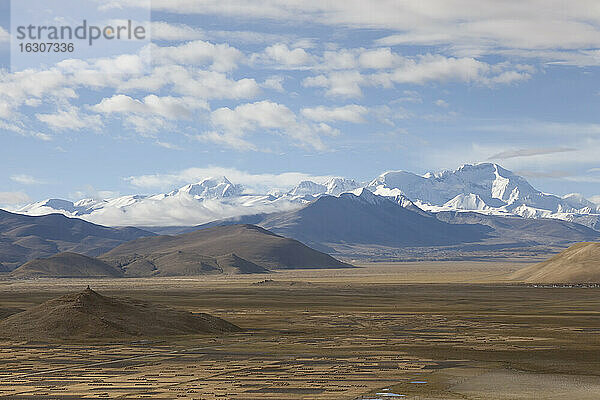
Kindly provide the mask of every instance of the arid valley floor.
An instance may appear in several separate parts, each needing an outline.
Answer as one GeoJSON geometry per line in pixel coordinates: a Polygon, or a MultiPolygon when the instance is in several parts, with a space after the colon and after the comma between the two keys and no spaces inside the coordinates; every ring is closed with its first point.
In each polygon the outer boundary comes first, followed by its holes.
{"type": "Polygon", "coordinates": [[[246,330],[218,337],[200,335],[130,342],[0,342],[0,399],[76,399],[99,398],[124,399],[385,399],[389,398],[428,399],[600,399],[600,287],[538,287],[507,281],[505,277],[526,264],[514,262],[440,262],[425,263],[371,264],[348,270],[295,270],[266,275],[177,278],[89,280],[0,280],[0,312],[5,315],[30,307],[61,294],[80,290],[89,285],[100,293],[138,298],[196,312],[206,312],[232,322],[246,330]]]}

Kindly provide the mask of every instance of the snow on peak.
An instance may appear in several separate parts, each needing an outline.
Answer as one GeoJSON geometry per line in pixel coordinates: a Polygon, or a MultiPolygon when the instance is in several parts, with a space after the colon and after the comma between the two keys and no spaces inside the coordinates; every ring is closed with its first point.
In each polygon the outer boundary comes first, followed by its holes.
{"type": "Polygon", "coordinates": [[[452,209],[472,210],[477,211],[481,211],[486,210],[490,208],[481,198],[481,197],[475,194],[470,193],[468,194],[460,194],[444,204],[444,208],[445,207],[452,209]]]}
{"type": "Polygon", "coordinates": [[[327,190],[327,186],[310,181],[302,181],[288,193],[294,196],[305,196],[307,195],[314,196],[326,193],[327,190]]]}
{"type": "Polygon", "coordinates": [[[55,212],[61,212],[73,213],[77,211],[77,208],[73,202],[67,200],[59,199],[47,199],[31,204],[27,205],[19,209],[18,212],[23,213],[27,213],[33,215],[41,215],[51,213],[52,211],[48,212],[48,210],[52,210],[55,212]]]}
{"type": "Polygon", "coordinates": [[[242,186],[233,184],[225,177],[224,176],[216,178],[211,177],[194,184],[189,184],[169,194],[171,196],[183,194],[186,194],[196,198],[209,199],[218,199],[242,195],[243,190],[242,186]]]}
{"type": "Polygon", "coordinates": [[[430,212],[449,211],[474,211],[487,214],[508,215],[518,215],[530,218],[556,218],[580,223],[596,229],[600,226],[600,205],[592,202],[577,194],[558,196],[541,192],[532,187],[526,179],[494,163],[465,164],[456,169],[421,175],[402,170],[385,172],[365,186],[352,179],[333,177],[325,182],[303,181],[290,191],[265,188],[260,193],[250,194],[242,185],[234,184],[224,176],[208,178],[197,183],[189,184],[171,192],[151,195],[132,195],[103,200],[85,199],[74,202],[58,199],[49,199],[28,205],[16,211],[24,214],[35,215],[59,213],[106,225],[131,225],[146,226],[198,224],[218,219],[250,214],[291,210],[313,201],[320,196],[329,195],[366,203],[383,205],[390,201],[412,211],[431,216],[430,212]]]}
{"type": "Polygon", "coordinates": [[[515,202],[522,196],[538,193],[525,179],[518,176],[496,164],[490,163],[481,163],[477,164],[466,164],[453,171],[447,170],[436,173],[429,173],[422,176],[404,171],[394,171],[383,174],[368,185],[375,188],[399,189],[405,195],[413,201],[418,200],[436,206],[442,206],[461,194],[465,195],[472,194],[479,196],[482,201],[491,207],[498,207],[515,202]]]}
{"type": "Polygon", "coordinates": [[[352,191],[341,194],[340,197],[341,198],[349,197],[372,205],[377,205],[386,202],[390,201],[388,198],[374,194],[366,188],[359,188],[352,191]]]}
{"type": "Polygon", "coordinates": [[[326,188],[326,194],[332,195],[334,196],[338,196],[343,193],[352,191],[358,188],[361,185],[353,179],[342,178],[340,177],[336,177],[331,179],[325,184],[326,188]]]}

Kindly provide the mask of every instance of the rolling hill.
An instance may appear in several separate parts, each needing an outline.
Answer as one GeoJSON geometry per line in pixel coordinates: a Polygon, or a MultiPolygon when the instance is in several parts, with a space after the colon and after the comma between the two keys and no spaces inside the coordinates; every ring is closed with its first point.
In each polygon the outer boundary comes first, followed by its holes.
{"type": "Polygon", "coordinates": [[[268,269],[321,268],[337,268],[350,266],[328,255],[312,249],[297,241],[280,236],[259,227],[251,225],[229,225],[231,226],[214,227],[176,236],[159,236],[137,239],[119,246],[104,254],[99,258],[114,266],[123,269],[126,275],[135,276],[142,274],[162,274],[217,273],[238,271],[243,273],[264,272],[268,269]]]}
{"type": "Polygon", "coordinates": [[[48,257],[61,252],[74,252],[91,256],[97,256],[125,242],[141,237],[154,236],[151,232],[136,228],[111,228],[93,224],[76,218],[70,218],[57,214],[41,216],[28,216],[0,210],[0,264],[4,266],[4,270],[12,270],[28,261],[42,257],[48,257]]]}
{"type": "Polygon", "coordinates": [[[594,242],[585,242],[574,245],[544,262],[530,266],[518,271],[511,276],[512,279],[531,283],[545,283],[549,284],[558,283],[600,283],[600,243],[594,242]]]}
{"type": "Polygon", "coordinates": [[[11,272],[11,276],[17,278],[98,278],[103,277],[108,278],[123,277],[123,272],[119,269],[115,268],[108,264],[98,259],[75,253],[69,252],[64,252],[50,257],[37,259],[27,262],[11,272]]]}

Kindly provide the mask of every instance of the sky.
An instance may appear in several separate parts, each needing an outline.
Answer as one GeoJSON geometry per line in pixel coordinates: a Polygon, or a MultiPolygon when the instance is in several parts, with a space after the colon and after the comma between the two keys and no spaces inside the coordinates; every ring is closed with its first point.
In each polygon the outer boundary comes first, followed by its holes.
{"type": "MultiPolygon", "coordinates": [[[[560,195],[577,192],[600,202],[600,5],[597,1],[509,0],[322,1],[153,0],[151,14],[152,42],[131,53],[81,60],[73,59],[17,71],[10,69],[11,22],[9,1],[0,0],[0,169],[0,204],[13,206],[47,198],[115,197],[124,194],[165,192],[211,175],[227,175],[234,183],[263,182],[286,186],[301,180],[335,175],[367,181],[388,170],[406,170],[417,173],[454,169],[465,163],[495,162],[527,178],[539,190],[560,195]]],[[[143,0],[98,1],[98,7],[117,9],[125,15],[140,8],[143,0]]]]}

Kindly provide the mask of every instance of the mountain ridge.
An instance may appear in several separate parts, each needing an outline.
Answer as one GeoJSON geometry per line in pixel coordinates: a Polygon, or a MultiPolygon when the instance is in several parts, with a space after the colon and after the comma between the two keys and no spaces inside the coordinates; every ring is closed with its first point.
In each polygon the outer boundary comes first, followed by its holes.
{"type": "Polygon", "coordinates": [[[273,213],[298,209],[325,195],[336,196],[362,188],[384,197],[395,197],[399,203],[431,213],[443,211],[474,211],[486,214],[505,215],[516,215],[531,219],[550,218],[579,223],[600,231],[600,206],[577,194],[559,196],[542,192],[536,189],[524,178],[494,163],[465,164],[456,169],[418,175],[407,171],[388,171],[365,183],[360,183],[352,179],[338,177],[316,182],[305,180],[289,190],[273,188],[262,193],[240,183],[233,183],[225,177],[207,178],[164,194],[123,196],[114,199],[100,200],[85,199],[75,202],[58,199],[49,199],[22,207],[17,212],[30,215],[41,215],[56,212],[107,225],[164,226],[181,226],[200,225],[215,220],[264,213],[273,213]]]}

